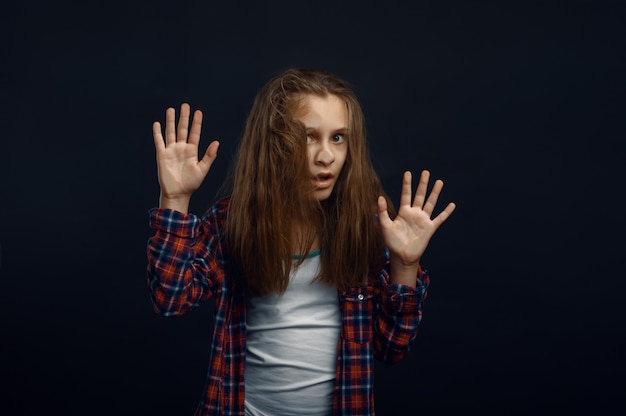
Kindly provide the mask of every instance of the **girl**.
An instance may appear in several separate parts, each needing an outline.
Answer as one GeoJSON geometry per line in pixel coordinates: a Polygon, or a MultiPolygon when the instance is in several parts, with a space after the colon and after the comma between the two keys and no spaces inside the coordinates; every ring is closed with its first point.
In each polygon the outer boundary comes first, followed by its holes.
{"type": "Polygon", "coordinates": [[[179,316],[214,296],[216,317],[208,379],[196,415],[374,415],[373,358],[392,364],[405,357],[415,337],[429,280],[419,263],[432,235],[456,208],[452,202],[432,220],[431,216],[444,182],[437,180],[427,198],[429,172],[423,171],[413,199],[411,173],[404,173],[399,210],[397,216],[382,188],[368,155],[362,111],[355,95],[344,81],[329,73],[307,69],[289,69],[268,82],[257,95],[249,115],[234,166],[233,184],[228,196],[218,201],[200,218],[187,212],[192,193],[199,187],[217,155],[219,142],[213,141],[202,158],[198,160],[202,113],[195,111],[189,128],[190,106],[183,103],[177,127],[173,107],[166,110],[165,140],[159,121],[153,124],[160,187],[160,207],[150,210],[150,224],[156,234],[148,241],[148,280],[155,309],[164,316],[179,316]]]}

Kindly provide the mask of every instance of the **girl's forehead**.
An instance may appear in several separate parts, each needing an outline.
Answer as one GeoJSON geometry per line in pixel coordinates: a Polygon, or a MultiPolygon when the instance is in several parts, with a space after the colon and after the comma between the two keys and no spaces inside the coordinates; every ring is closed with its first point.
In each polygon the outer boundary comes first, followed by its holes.
{"type": "Polygon", "coordinates": [[[314,128],[323,126],[334,129],[346,129],[348,122],[348,113],[345,102],[342,98],[335,95],[328,95],[323,97],[314,95],[309,95],[303,99],[303,105],[295,115],[295,118],[303,122],[308,127],[314,128]]]}
{"type": "Polygon", "coordinates": [[[302,94],[294,99],[294,108],[293,113],[295,118],[299,118],[304,116],[312,111],[318,111],[323,109],[344,114],[348,117],[349,115],[349,109],[346,101],[343,97],[333,94],[320,95],[314,94],[302,94]]]}

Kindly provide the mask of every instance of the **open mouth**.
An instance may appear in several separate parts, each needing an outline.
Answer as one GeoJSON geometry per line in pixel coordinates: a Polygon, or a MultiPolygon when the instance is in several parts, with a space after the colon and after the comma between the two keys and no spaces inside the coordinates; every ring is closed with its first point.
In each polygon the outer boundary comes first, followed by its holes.
{"type": "Polygon", "coordinates": [[[333,177],[333,175],[329,173],[322,173],[312,177],[312,181],[315,187],[319,189],[324,188],[326,188],[331,185],[333,177]]]}
{"type": "Polygon", "coordinates": [[[320,174],[313,177],[314,180],[324,181],[332,178],[332,175],[330,174],[320,174]]]}

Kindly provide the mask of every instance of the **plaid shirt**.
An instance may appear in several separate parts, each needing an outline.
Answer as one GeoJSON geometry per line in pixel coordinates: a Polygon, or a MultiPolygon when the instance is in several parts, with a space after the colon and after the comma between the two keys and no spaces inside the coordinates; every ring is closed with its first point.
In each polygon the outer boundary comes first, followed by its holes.
{"type": "MultiPolygon", "coordinates": [[[[241,282],[229,273],[229,257],[225,250],[223,227],[227,213],[229,199],[223,199],[210,208],[202,218],[166,209],[150,209],[150,226],[157,232],[148,242],[148,281],[155,310],[164,316],[180,315],[196,307],[212,296],[215,300],[215,321],[209,372],[204,394],[196,410],[195,416],[216,415],[244,415],[244,372],[246,345],[246,301],[241,282]]],[[[373,378],[373,358],[388,363],[396,363],[405,356],[415,338],[421,317],[421,304],[425,297],[429,279],[427,274],[420,268],[416,288],[389,283],[389,263],[377,274],[370,274],[363,286],[338,292],[342,323],[339,341],[333,404],[333,415],[374,415],[373,378]]]]}

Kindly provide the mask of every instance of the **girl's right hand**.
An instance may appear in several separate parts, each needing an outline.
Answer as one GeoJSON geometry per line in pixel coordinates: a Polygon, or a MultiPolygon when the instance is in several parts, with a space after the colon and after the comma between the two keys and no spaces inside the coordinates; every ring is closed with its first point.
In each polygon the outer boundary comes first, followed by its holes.
{"type": "Polygon", "coordinates": [[[198,146],[200,137],[202,118],[202,112],[197,109],[194,113],[189,131],[190,105],[184,102],[181,106],[181,112],[177,127],[175,121],[175,108],[167,108],[166,113],[165,141],[162,132],[161,125],[158,121],[153,123],[153,134],[156,151],[159,183],[161,188],[160,207],[178,210],[186,213],[188,208],[192,193],[201,185],[217,155],[219,142],[214,141],[210,144],[201,160],[198,160],[198,146]]]}

